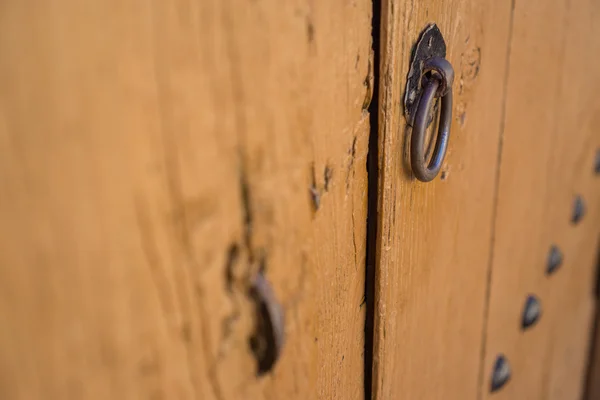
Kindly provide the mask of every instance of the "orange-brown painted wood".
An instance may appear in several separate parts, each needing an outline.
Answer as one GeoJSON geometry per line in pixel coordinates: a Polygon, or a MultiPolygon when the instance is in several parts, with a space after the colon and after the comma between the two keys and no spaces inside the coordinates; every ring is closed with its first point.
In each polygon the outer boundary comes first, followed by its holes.
{"type": "Polygon", "coordinates": [[[593,312],[596,300],[594,295],[597,246],[600,232],[600,182],[594,172],[594,157],[600,145],[598,122],[600,80],[595,77],[599,62],[600,7],[595,2],[553,0],[543,1],[515,2],[506,97],[506,109],[494,236],[491,288],[484,366],[485,376],[482,391],[488,399],[581,399],[585,379],[593,312]],[[512,379],[497,393],[489,394],[492,367],[497,353],[504,353],[511,364],[512,379]],[[531,293],[539,296],[543,313],[538,323],[525,331],[519,329],[525,297],[531,293]],[[546,274],[548,251],[553,244],[559,247],[565,257],[562,266],[551,275],[546,274]],[[578,224],[571,222],[575,198],[578,194],[585,200],[587,212],[578,224]]]}
{"type": "Polygon", "coordinates": [[[386,0],[382,2],[379,114],[379,204],[378,259],[375,287],[373,398],[378,400],[399,398],[414,399],[475,399],[480,385],[481,346],[496,189],[496,173],[502,117],[511,6],[509,1],[432,0],[427,1],[386,0]],[[447,41],[447,58],[455,68],[453,119],[448,153],[439,177],[430,183],[420,183],[411,174],[408,151],[410,132],[403,115],[402,102],[412,47],[425,27],[434,21],[447,41]]]}
{"type": "Polygon", "coordinates": [[[317,2],[303,0],[248,2],[166,0],[157,2],[123,1],[87,2],[60,0],[43,2],[4,2],[0,7],[0,293],[0,397],[4,399],[359,399],[363,398],[364,296],[367,174],[366,170],[372,73],[370,0],[317,2]],[[280,361],[264,377],[256,377],[256,363],[248,343],[256,322],[253,300],[248,296],[250,280],[262,267],[286,313],[286,343],[280,361]]]}

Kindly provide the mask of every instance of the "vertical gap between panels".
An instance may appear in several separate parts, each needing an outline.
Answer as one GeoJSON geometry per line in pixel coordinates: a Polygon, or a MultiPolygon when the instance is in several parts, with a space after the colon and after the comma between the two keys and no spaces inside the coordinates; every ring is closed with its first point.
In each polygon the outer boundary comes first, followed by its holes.
{"type": "Polygon", "coordinates": [[[596,360],[597,354],[600,354],[600,344],[598,340],[600,329],[600,311],[598,308],[598,301],[600,298],[600,239],[597,246],[597,261],[594,293],[594,298],[596,301],[596,309],[590,335],[590,341],[587,354],[588,355],[584,391],[583,400],[593,400],[594,391],[597,391],[595,377],[598,373],[599,362],[596,360]]]}
{"type": "Polygon", "coordinates": [[[366,307],[364,354],[364,400],[372,400],[372,384],[374,321],[375,271],[377,263],[377,220],[379,170],[378,172],[379,145],[378,141],[379,119],[379,79],[380,57],[380,22],[381,0],[372,0],[372,37],[373,63],[373,87],[372,100],[369,106],[370,130],[367,161],[368,181],[368,201],[366,247],[366,256],[365,299],[366,307]]]}
{"type": "Polygon", "coordinates": [[[491,298],[491,291],[493,272],[493,263],[495,246],[499,188],[502,159],[503,145],[506,116],[507,90],[509,76],[511,52],[513,36],[513,25],[515,5],[516,0],[512,0],[509,21],[509,28],[505,61],[505,71],[503,80],[502,99],[503,99],[499,132],[498,146],[496,162],[496,170],[493,195],[490,246],[488,260],[483,316],[481,339],[480,357],[478,377],[477,399],[480,400],[484,397],[484,385],[486,372],[492,373],[490,371],[485,371],[485,361],[487,353],[487,335],[489,319],[489,309],[491,298]]]}

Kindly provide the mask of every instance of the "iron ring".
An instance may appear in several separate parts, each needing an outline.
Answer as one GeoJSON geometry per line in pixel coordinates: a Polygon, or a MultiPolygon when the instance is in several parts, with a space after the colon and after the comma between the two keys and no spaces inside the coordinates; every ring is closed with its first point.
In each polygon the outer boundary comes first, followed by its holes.
{"type": "Polygon", "coordinates": [[[425,134],[436,95],[442,81],[435,76],[425,81],[425,86],[418,104],[414,119],[411,141],[411,164],[413,172],[416,178],[423,182],[428,182],[434,179],[438,175],[445,157],[449,139],[451,123],[452,109],[452,90],[451,85],[445,85],[448,89],[445,94],[441,97],[441,106],[437,137],[433,154],[428,165],[426,164],[425,155],[425,134]]]}

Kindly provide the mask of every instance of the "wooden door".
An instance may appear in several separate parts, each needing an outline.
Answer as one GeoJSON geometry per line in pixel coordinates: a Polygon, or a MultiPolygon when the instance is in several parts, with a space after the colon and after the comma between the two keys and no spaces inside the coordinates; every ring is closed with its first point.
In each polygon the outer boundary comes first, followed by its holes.
{"type": "Polygon", "coordinates": [[[257,2],[168,0],[155,2],[58,0],[34,2],[6,1],[0,5],[0,268],[0,399],[363,399],[364,294],[367,192],[366,158],[369,133],[369,106],[372,90],[371,1],[261,1],[257,2]],[[260,318],[255,311],[256,302],[247,292],[261,269],[285,312],[285,351],[273,369],[257,377],[257,360],[248,343],[260,318]]]}
{"type": "Polygon", "coordinates": [[[379,215],[374,319],[373,398],[442,399],[577,399],[582,393],[594,307],[595,259],[600,229],[600,188],[593,161],[600,144],[597,97],[599,80],[592,71],[597,71],[599,5],[586,1],[428,1],[386,0],[382,1],[379,130],[379,215]],[[430,22],[436,22],[447,40],[448,56],[456,71],[452,131],[448,153],[440,178],[427,184],[416,181],[407,164],[409,131],[402,113],[402,97],[412,49],[422,29],[430,22]],[[527,295],[538,297],[543,312],[537,323],[525,329],[521,323],[527,295]],[[510,371],[510,378],[492,390],[492,379],[498,359],[506,360],[503,371],[510,371]],[[561,251],[563,262],[553,273],[547,273],[549,253],[553,245],[561,251]],[[576,199],[586,204],[586,213],[574,218],[576,199]]]}
{"type": "Polygon", "coordinates": [[[600,146],[599,120],[600,4],[587,0],[450,0],[218,1],[165,0],[156,2],[55,0],[35,2],[4,1],[0,12],[0,399],[339,399],[392,400],[574,399],[582,397],[595,308],[596,253],[600,231],[600,187],[595,166],[600,146]],[[456,76],[450,145],[440,176],[429,184],[416,181],[409,164],[410,131],[401,105],[413,47],[423,29],[433,22],[441,29],[456,76]],[[541,303],[541,317],[532,326],[522,327],[524,305],[531,294],[541,303]],[[499,357],[507,379],[491,390],[499,357]],[[550,251],[561,253],[562,261],[549,271],[550,251]],[[283,310],[284,320],[272,319],[277,309],[283,310]]]}

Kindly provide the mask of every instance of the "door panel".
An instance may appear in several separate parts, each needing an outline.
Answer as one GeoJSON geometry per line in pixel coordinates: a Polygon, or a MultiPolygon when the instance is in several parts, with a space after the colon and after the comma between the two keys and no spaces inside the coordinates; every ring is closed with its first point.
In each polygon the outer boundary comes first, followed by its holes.
{"type": "Polygon", "coordinates": [[[363,397],[364,297],[367,174],[366,170],[372,67],[370,1],[231,2],[170,0],[151,3],[132,1],[85,2],[64,0],[49,2],[4,2],[0,7],[0,220],[0,319],[2,326],[0,353],[0,397],[4,399],[240,399],[359,399],[363,397]],[[262,269],[286,315],[286,342],[281,358],[273,370],[257,378],[257,363],[248,343],[260,318],[255,311],[256,302],[248,293],[252,278],[262,269]]]}
{"type": "Polygon", "coordinates": [[[518,1],[515,6],[506,99],[506,111],[495,227],[490,305],[486,344],[484,392],[488,394],[493,363],[497,353],[505,353],[513,371],[511,381],[498,393],[485,396],[490,398],[565,399],[581,398],[584,380],[595,299],[594,293],[596,256],[600,227],[600,187],[594,172],[594,158],[600,145],[598,122],[600,81],[597,77],[600,45],[599,34],[600,4],[583,0],[518,1]],[[538,323],[525,331],[519,329],[525,297],[534,293],[541,301],[542,313],[538,323]],[[550,275],[546,274],[549,250],[554,244],[564,255],[562,266],[550,275]],[[587,211],[579,223],[571,222],[576,195],[582,195],[587,211]]]}
{"type": "Polygon", "coordinates": [[[379,131],[379,173],[378,260],[375,283],[373,389],[374,399],[475,399],[479,389],[485,304],[489,274],[493,214],[496,191],[496,171],[501,131],[511,6],[510,1],[425,1],[383,0],[382,5],[379,131]],[[408,165],[409,135],[401,104],[413,46],[422,30],[432,21],[437,24],[445,38],[448,52],[447,57],[454,67],[455,73],[453,118],[448,152],[440,177],[429,183],[417,182],[408,165]]]}

